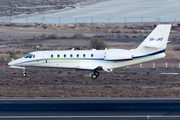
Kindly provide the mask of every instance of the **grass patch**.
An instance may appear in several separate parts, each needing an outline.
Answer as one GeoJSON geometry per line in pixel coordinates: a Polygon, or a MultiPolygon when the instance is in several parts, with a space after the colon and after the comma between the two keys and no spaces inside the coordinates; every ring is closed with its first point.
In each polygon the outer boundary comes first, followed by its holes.
{"type": "Polygon", "coordinates": [[[83,83],[85,81],[81,80],[80,79],[80,83],[83,83]]]}
{"type": "Polygon", "coordinates": [[[107,88],[112,88],[113,86],[112,85],[108,85],[107,88]]]}

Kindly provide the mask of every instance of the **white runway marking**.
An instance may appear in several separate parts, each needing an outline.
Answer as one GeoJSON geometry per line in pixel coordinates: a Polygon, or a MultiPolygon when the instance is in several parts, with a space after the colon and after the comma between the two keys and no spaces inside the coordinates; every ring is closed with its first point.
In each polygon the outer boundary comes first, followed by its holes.
{"type": "Polygon", "coordinates": [[[160,73],[163,74],[169,74],[176,75],[180,73],[160,73]]]}

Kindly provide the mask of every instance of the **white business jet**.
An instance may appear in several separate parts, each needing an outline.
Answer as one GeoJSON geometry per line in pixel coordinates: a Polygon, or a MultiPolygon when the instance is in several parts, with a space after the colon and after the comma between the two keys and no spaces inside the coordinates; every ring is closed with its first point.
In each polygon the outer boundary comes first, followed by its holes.
{"type": "Polygon", "coordinates": [[[158,59],[165,57],[165,50],[167,45],[168,39],[170,33],[171,25],[169,24],[162,24],[157,26],[143,42],[135,49],[128,50],[122,49],[116,49],[94,50],[96,49],[88,50],[73,50],[75,49],[64,51],[38,51],[29,53],[29,54],[22,58],[13,61],[7,64],[13,68],[19,68],[23,69],[23,75],[25,78],[26,74],[25,69],[27,67],[37,67],[58,68],[67,68],[79,70],[86,70],[90,71],[89,74],[90,74],[92,79],[96,79],[99,75],[98,69],[99,70],[103,70],[107,72],[112,72],[113,69],[116,68],[132,65],[158,59]]]}

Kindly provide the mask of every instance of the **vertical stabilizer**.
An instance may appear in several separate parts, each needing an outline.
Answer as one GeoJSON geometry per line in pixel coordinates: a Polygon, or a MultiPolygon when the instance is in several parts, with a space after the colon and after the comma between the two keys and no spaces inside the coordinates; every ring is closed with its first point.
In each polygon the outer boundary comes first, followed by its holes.
{"type": "Polygon", "coordinates": [[[143,49],[151,48],[151,50],[154,49],[164,49],[166,48],[169,36],[171,27],[171,24],[161,24],[157,26],[147,37],[138,47],[136,50],[145,50],[143,49]]]}

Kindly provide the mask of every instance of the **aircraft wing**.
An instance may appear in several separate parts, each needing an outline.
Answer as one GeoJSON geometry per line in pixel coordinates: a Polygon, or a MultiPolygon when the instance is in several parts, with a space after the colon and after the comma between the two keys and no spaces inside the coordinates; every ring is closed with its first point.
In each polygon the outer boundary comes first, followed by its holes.
{"type": "Polygon", "coordinates": [[[102,68],[101,66],[94,66],[90,65],[92,66],[77,66],[76,69],[89,70],[103,69],[102,68]]]}

